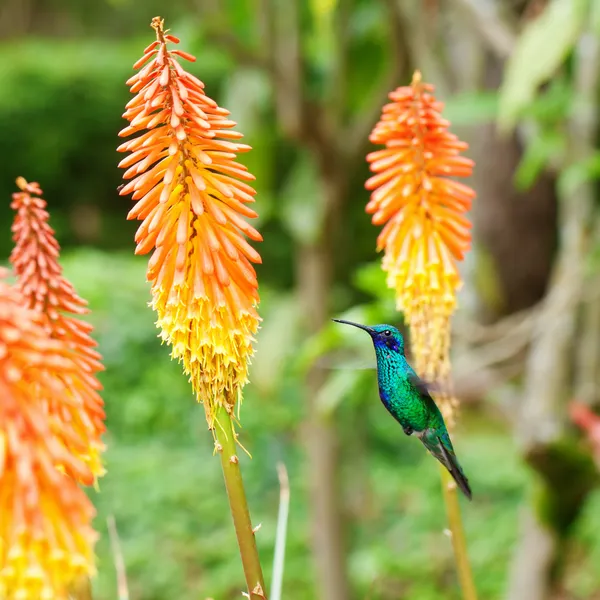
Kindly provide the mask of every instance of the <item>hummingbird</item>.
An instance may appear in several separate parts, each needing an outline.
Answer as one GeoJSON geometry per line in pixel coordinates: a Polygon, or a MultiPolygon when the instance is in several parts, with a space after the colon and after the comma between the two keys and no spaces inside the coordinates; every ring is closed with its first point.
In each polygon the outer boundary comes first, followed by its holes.
{"type": "Polygon", "coordinates": [[[336,322],[353,326],[366,331],[371,337],[376,352],[378,386],[380,399],[387,410],[401,425],[405,434],[418,437],[425,447],[448,471],[466,497],[471,501],[472,495],[468,480],[458,461],[446,426],[442,414],[430,394],[431,387],[418,376],[405,358],[404,338],[397,328],[387,324],[368,326],[340,319],[331,319],[336,322]]]}

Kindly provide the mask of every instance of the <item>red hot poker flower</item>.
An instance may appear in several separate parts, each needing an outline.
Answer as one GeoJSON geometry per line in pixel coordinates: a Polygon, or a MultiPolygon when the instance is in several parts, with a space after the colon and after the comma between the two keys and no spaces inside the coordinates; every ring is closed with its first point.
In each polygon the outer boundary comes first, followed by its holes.
{"type": "MultiPolygon", "coordinates": [[[[52,338],[63,341],[72,352],[72,359],[78,367],[77,371],[60,375],[67,378],[63,383],[70,392],[58,401],[48,405],[49,416],[53,427],[58,431],[63,431],[62,422],[70,422],[70,432],[62,440],[68,450],[81,457],[91,466],[93,475],[97,477],[104,473],[99,454],[105,449],[101,437],[105,430],[103,401],[98,392],[102,388],[95,375],[104,368],[100,362],[101,357],[95,349],[97,343],[90,337],[91,325],[74,316],[88,313],[86,302],[77,295],[72,285],[62,276],[62,269],[58,261],[59,246],[48,223],[49,215],[46,209],[46,201],[41,198],[42,191],[36,183],[29,183],[20,176],[16,182],[21,191],[14,193],[11,207],[17,212],[12,228],[15,245],[10,259],[18,279],[17,286],[25,299],[27,306],[43,315],[44,326],[52,338]]],[[[81,482],[89,486],[91,480],[81,482]]]]}
{"type": "Polygon", "coordinates": [[[118,166],[125,168],[124,179],[132,179],[120,191],[121,195],[130,194],[137,203],[127,217],[143,221],[136,234],[137,254],[152,252],[146,276],[152,285],[153,307],[157,312],[162,338],[172,346],[172,357],[182,360],[199,400],[204,403],[209,427],[213,428],[216,409],[222,405],[230,412],[241,397],[241,389],[246,382],[253,337],[258,328],[259,319],[256,309],[259,300],[256,274],[252,264],[261,262],[260,255],[244,238],[261,241],[261,235],[244,220],[258,215],[246,205],[254,201],[255,190],[245,182],[255,179],[245,167],[235,161],[237,153],[248,151],[250,147],[237,141],[243,135],[231,130],[235,123],[228,118],[229,113],[205,94],[204,84],[180,65],[178,58],[195,61],[194,57],[180,50],[167,47],[180,41],[165,31],[162,18],[156,17],[151,23],[158,36],[134,67],[141,70],[127,82],[135,96],[128,104],[124,117],[131,123],[119,135],[136,136],[120,146],[117,150],[131,152],[118,166]]]}

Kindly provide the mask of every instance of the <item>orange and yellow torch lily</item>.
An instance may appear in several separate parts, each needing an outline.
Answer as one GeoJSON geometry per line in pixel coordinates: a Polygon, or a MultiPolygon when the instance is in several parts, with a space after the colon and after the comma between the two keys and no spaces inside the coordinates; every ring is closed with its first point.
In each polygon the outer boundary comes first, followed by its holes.
{"type": "Polygon", "coordinates": [[[204,84],[180,65],[179,58],[195,62],[195,57],[178,49],[169,50],[168,45],[180,43],[178,39],[164,31],[163,20],[157,17],[151,22],[157,37],[134,67],[142,69],[127,82],[135,96],[128,104],[124,116],[130,123],[119,135],[136,136],[120,146],[119,151],[132,153],[118,165],[127,169],[123,178],[132,180],[119,190],[122,195],[131,194],[136,203],[127,218],[143,221],[136,234],[136,254],[152,252],[146,276],[152,285],[153,307],[157,312],[162,338],[172,346],[172,355],[183,362],[199,401],[204,403],[209,427],[213,430],[217,406],[225,406],[229,413],[241,396],[241,389],[247,381],[248,361],[252,354],[252,339],[259,325],[257,281],[252,263],[260,262],[260,255],[244,238],[260,241],[262,236],[242,218],[258,216],[247,204],[254,202],[255,190],[245,182],[255,179],[245,167],[235,161],[237,153],[249,151],[250,147],[237,141],[243,136],[231,129],[236,124],[228,118],[229,113],[205,94],[204,84]]]}
{"type": "Polygon", "coordinates": [[[163,20],[156,16],[151,24],[157,35],[133,68],[140,69],[127,83],[135,95],[127,105],[124,117],[130,123],[119,136],[134,136],[119,147],[118,151],[131,153],[120,162],[127,183],[119,190],[122,195],[131,194],[136,203],[127,218],[142,220],[135,238],[137,255],[152,252],[147,271],[147,280],[151,283],[152,303],[163,340],[171,345],[173,357],[183,362],[185,373],[189,375],[196,397],[204,406],[209,427],[215,435],[215,448],[220,454],[250,598],[265,598],[263,577],[247,506],[235,444],[237,437],[233,425],[243,386],[247,383],[249,361],[253,353],[252,341],[259,325],[257,279],[253,264],[261,261],[260,255],[245,238],[260,242],[262,236],[244,219],[258,216],[248,205],[254,201],[255,190],[247,183],[255,178],[236,159],[237,153],[249,151],[250,147],[237,141],[243,136],[231,129],[235,126],[227,111],[206,95],[203,83],[181,66],[180,59],[195,62],[195,57],[179,49],[169,49],[180,41],[165,30],[163,20]]]}
{"type": "Polygon", "coordinates": [[[88,312],[86,301],[79,297],[70,282],[64,278],[58,259],[59,245],[48,222],[49,215],[46,209],[46,201],[41,198],[42,191],[37,183],[29,183],[21,176],[16,181],[20,191],[13,194],[12,208],[17,212],[12,228],[15,245],[10,259],[17,277],[17,286],[29,308],[40,313],[44,327],[50,337],[62,341],[69,349],[78,369],[58,374],[63,380],[68,396],[48,403],[48,414],[51,427],[67,450],[85,461],[90,467],[88,478],[79,482],[87,486],[104,473],[100,457],[104,445],[101,438],[105,430],[105,415],[103,401],[98,392],[102,387],[95,375],[104,369],[96,348],[97,344],[90,335],[93,326],[72,315],[82,315],[88,312]],[[64,422],[70,423],[66,430],[61,426],[64,422]]]}

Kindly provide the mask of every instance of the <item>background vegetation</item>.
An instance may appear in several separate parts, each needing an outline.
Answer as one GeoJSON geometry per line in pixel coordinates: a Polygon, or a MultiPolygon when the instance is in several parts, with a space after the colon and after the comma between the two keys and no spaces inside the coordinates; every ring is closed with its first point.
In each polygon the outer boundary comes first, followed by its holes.
{"type": "Polygon", "coordinates": [[[107,371],[102,376],[108,415],[108,473],[96,495],[99,566],[95,598],[115,598],[116,583],[105,518],[114,514],[123,548],[132,599],[238,598],[243,580],[220,473],[202,411],[195,404],[186,381],[157,339],[144,274],[145,258],[132,256],[135,225],[125,220],[130,200],[118,197],[117,144],[132,66],[152,37],[149,20],[158,13],[198,61],[189,69],[203,80],[210,95],[229,109],[254,150],[241,158],[255,175],[263,265],[258,267],[263,323],[242,411],[242,440],[253,456],[242,464],[254,521],[263,524],[257,539],[269,579],[278,502],[277,461],[287,464],[292,492],[284,588],[289,600],[367,598],[373,600],[459,598],[450,543],[446,535],[438,468],[385,414],[377,398],[374,371],[351,368],[371,358],[365,339],[326,322],[342,312],[364,322],[399,322],[375,252],[376,231],[364,213],[367,137],[391,88],[408,83],[415,67],[436,87],[454,131],[471,143],[477,199],[473,211],[475,247],[464,266],[465,285],[455,323],[455,371],[462,410],[455,443],[474,490],[474,502],[462,509],[479,597],[532,600],[600,597],[600,496],[589,444],[569,420],[569,404],[574,398],[593,407],[598,401],[600,325],[596,178],[600,170],[597,139],[600,9],[593,0],[378,0],[235,0],[224,2],[174,0],[170,2],[7,0],[0,7],[0,226],[0,256],[11,252],[9,201],[17,174],[41,183],[63,251],[66,274],[89,304],[107,371]]]}

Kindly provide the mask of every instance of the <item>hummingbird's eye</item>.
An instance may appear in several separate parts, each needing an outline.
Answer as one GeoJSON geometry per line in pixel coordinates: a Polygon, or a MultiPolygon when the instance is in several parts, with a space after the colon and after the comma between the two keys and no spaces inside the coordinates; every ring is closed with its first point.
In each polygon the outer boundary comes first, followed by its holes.
{"type": "Polygon", "coordinates": [[[384,333],[385,336],[387,337],[391,336],[391,331],[389,330],[385,330],[384,333]]]}

